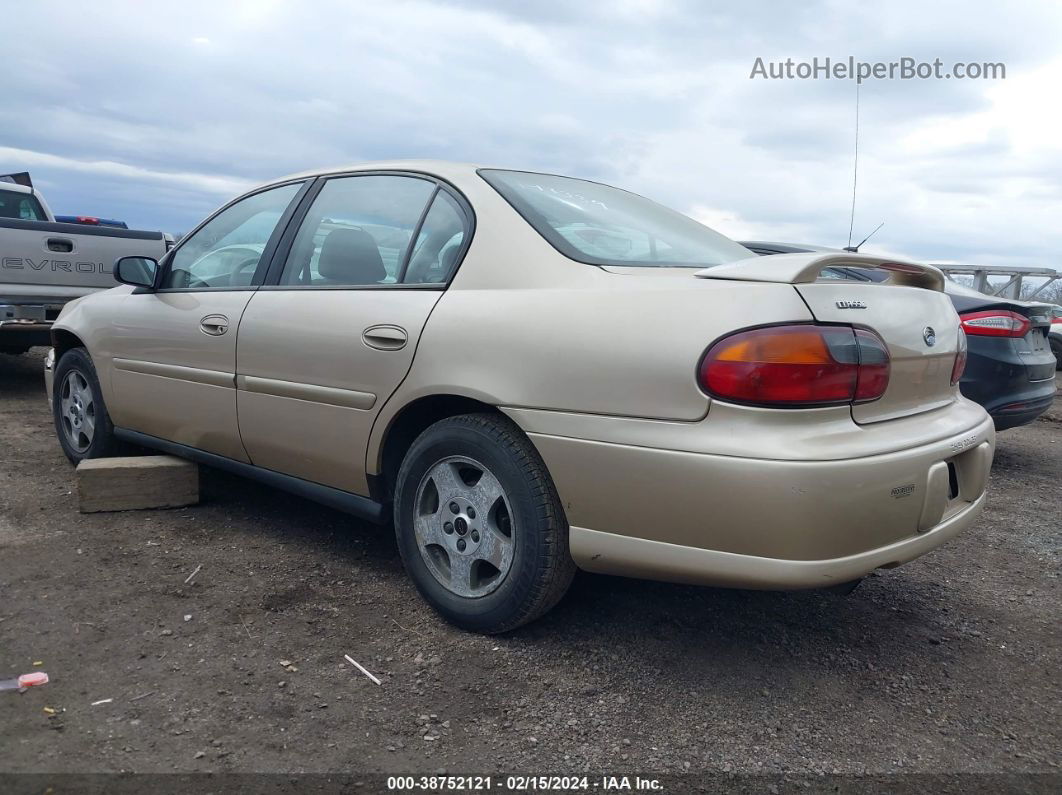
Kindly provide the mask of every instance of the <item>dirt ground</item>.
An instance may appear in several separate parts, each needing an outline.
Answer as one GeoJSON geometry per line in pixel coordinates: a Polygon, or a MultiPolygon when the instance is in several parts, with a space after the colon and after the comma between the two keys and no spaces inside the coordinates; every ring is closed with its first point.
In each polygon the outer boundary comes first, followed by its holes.
{"type": "Polygon", "coordinates": [[[581,574],[564,602],[541,621],[504,637],[486,638],[455,631],[421,602],[403,572],[391,534],[334,511],[215,471],[202,469],[203,503],[189,509],[86,515],[77,513],[73,471],[60,451],[45,403],[40,356],[0,357],[0,679],[36,669],[49,672],[51,684],[22,693],[0,693],[0,771],[185,771],[537,773],[726,771],[748,773],[1057,772],[1062,756],[1060,537],[1062,533],[1062,402],[1035,424],[1000,434],[988,510],[976,527],[928,557],[869,578],[854,594],[749,592],[697,588],[581,574]],[[347,653],[381,679],[379,687],[343,660],[347,653]]]}

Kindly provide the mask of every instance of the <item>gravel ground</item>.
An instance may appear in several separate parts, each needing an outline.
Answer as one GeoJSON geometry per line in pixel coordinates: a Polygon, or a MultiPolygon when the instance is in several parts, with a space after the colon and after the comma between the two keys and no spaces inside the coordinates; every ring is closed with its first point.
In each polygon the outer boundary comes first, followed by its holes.
{"type": "Polygon", "coordinates": [[[0,357],[0,679],[36,668],[50,673],[52,683],[23,693],[0,693],[0,766],[7,771],[191,771],[536,773],[733,771],[742,773],[1057,772],[1060,761],[1060,531],[1062,527],[1062,404],[1035,424],[1000,434],[988,510],[975,527],[937,552],[901,568],[871,576],[854,594],[747,592],[688,587],[581,574],[564,602],[543,620],[504,637],[467,635],[443,623],[421,602],[404,575],[391,534],[336,512],[215,471],[202,469],[203,503],[191,509],[84,515],[77,512],[73,472],[56,443],[44,398],[39,356],[0,357]],[[343,660],[349,654],[382,680],[378,687],[343,660]]]}

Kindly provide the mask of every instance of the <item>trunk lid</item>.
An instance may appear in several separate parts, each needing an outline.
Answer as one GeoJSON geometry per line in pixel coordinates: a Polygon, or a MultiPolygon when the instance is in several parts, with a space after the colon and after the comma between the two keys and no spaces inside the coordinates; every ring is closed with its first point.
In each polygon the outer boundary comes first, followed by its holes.
{"type": "Polygon", "coordinates": [[[843,323],[871,329],[886,342],[891,362],[890,380],[884,395],[876,401],[852,405],[852,415],[857,423],[864,424],[907,416],[943,406],[955,400],[955,390],[950,381],[958,346],[959,322],[950,300],[940,292],[913,287],[892,286],[885,284],[836,282],[801,285],[796,287],[818,322],[843,323]]]}
{"type": "Polygon", "coordinates": [[[1025,362],[1030,381],[1044,381],[1054,378],[1057,364],[1050,346],[1049,335],[1052,329],[1052,307],[1048,305],[1022,303],[1013,310],[1027,316],[1032,326],[1026,336],[1017,342],[1018,353],[1025,362]]]}
{"type": "Polygon", "coordinates": [[[757,258],[698,272],[700,278],[791,282],[818,322],[844,324],[870,329],[880,336],[888,348],[891,362],[890,381],[884,395],[875,401],[852,405],[852,418],[861,425],[914,415],[947,405],[957,398],[950,380],[959,343],[959,320],[950,299],[943,293],[944,275],[934,267],[865,255],[846,253],[800,253],[757,258]],[[825,267],[848,267],[878,269],[888,272],[889,279],[880,283],[818,278],[825,267]]]}

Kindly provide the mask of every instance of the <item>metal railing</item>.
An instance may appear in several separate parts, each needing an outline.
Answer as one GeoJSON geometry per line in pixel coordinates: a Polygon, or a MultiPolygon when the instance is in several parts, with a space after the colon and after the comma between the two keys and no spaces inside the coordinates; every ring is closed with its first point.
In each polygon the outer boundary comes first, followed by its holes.
{"type": "Polygon", "coordinates": [[[1052,268],[1017,266],[987,266],[948,264],[935,265],[951,279],[956,275],[967,275],[973,277],[973,289],[988,295],[1021,300],[1030,300],[1042,293],[1049,286],[1062,278],[1062,273],[1052,268]],[[1043,283],[1038,286],[1029,294],[1022,296],[1023,283],[1026,278],[1044,279],[1043,283]],[[989,281],[989,276],[1000,276],[1007,277],[1007,281],[1000,286],[993,286],[989,281]]]}

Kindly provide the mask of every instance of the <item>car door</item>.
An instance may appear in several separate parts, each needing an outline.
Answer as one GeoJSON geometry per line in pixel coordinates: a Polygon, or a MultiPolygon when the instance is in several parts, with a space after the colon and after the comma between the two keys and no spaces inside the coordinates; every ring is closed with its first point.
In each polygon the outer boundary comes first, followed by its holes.
{"type": "Polygon", "coordinates": [[[262,190],[228,205],[193,232],[166,258],[157,290],[137,289],[121,301],[113,321],[110,346],[112,353],[110,414],[115,425],[241,461],[249,460],[239,439],[235,390],[236,330],[248,302],[264,275],[270,257],[306,183],[297,182],[262,190]]]}
{"type": "Polygon", "coordinates": [[[368,495],[364,455],[371,426],[380,409],[408,372],[422,330],[469,241],[472,214],[460,197],[431,178],[391,173],[339,176],[322,181],[297,231],[289,230],[290,246],[282,245],[266,284],[252,297],[243,316],[237,342],[237,400],[241,437],[251,460],[255,465],[358,494],[368,495]]]}

